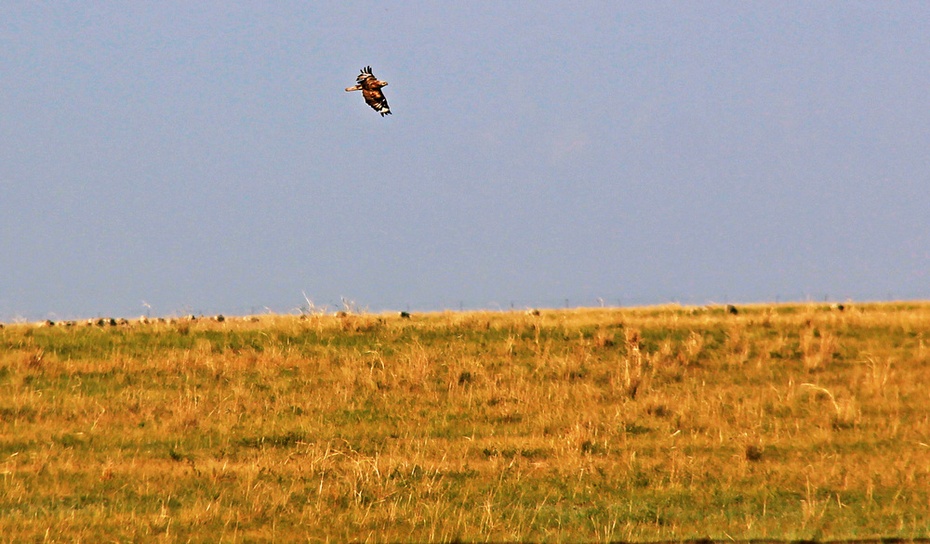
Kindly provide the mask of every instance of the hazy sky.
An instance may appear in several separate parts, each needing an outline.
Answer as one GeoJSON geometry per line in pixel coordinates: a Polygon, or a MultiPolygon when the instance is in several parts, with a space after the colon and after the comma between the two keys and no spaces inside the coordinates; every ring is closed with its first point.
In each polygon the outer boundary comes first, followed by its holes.
{"type": "Polygon", "coordinates": [[[930,299],[930,4],[923,2],[370,2],[6,2],[0,3],[0,319],[76,318],[103,315],[287,312],[306,304],[303,292],[319,306],[339,307],[342,296],[371,311],[580,305],[730,302],[842,299],[930,299]],[[358,94],[344,92],[365,65],[391,84],[384,89],[394,115],[382,118],[358,94]]]}

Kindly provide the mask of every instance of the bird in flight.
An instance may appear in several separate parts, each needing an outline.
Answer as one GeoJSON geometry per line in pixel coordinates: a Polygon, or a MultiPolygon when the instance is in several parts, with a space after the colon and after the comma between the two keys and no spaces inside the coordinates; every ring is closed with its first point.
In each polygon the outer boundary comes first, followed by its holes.
{"type": "Polygon", "coordinates": [[[391,114],[390,108],[381,88],[387,86],[388,82],[378,80],[372,73],[371,67],[369,66],[361,69],[361,73],[357,76],[357,83],[355,86],[346,88],[347,92],[361,90],[366,103],[383,116],[391,114]]]}

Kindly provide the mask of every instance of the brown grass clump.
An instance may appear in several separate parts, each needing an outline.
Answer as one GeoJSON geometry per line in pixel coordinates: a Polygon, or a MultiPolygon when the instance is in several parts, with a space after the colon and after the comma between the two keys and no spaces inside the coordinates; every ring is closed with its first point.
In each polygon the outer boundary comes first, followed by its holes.
{"type": "Polygon", "coordinates": [[[8,541],[279,541],[314,540],[441,541],[457,540],[542,541],[915,538],[930,535],[930,400],[924,386],[930,359],[925,343],[930,329],[930,304],[846,305],[844,309],[797,305],[685,308],[674,306],[626,309],[371,315],[349,308],[340,314],[138,321],[87,326],[5,325],[0,332],[0,534],[8,541]]]}

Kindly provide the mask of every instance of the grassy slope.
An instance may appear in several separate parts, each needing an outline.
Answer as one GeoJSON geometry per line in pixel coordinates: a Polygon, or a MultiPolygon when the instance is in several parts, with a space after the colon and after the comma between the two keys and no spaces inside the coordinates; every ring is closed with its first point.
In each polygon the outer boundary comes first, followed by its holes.
{"type": "Polygon", "coordinates": [[[509,313],[448,313],[400,317],[367,315],[292,317],[109,326],[44,327],[9,325],[0,330],[0,533],[7,540],[296,540],[315,539],[440,540],[644,540],[694,538],[808,538],[925,537],[930,535],[930,368],[930,304],[857,305],[842,312],[821,306],[754,306],[730,316],[723,310],[674,307],[509,313]]]}

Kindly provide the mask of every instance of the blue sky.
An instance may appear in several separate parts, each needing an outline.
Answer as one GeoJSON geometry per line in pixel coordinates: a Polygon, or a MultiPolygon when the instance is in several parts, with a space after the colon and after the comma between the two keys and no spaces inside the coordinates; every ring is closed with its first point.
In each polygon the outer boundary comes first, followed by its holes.
{"type": "Polygon", "coordinates": [[[823,300],[930,299],[930,7],[924,2],[572,2],[141,2],[1,3],[0,12],[0,319],[76,318],[103,315],[288,312],[305,304],[304,293],[319,306],[339,307],[343,297],[370,311],[582,305],[823,300]],[[394,115],[382,118],[346,88],[367,64],[382,80],[394,115]]]}

